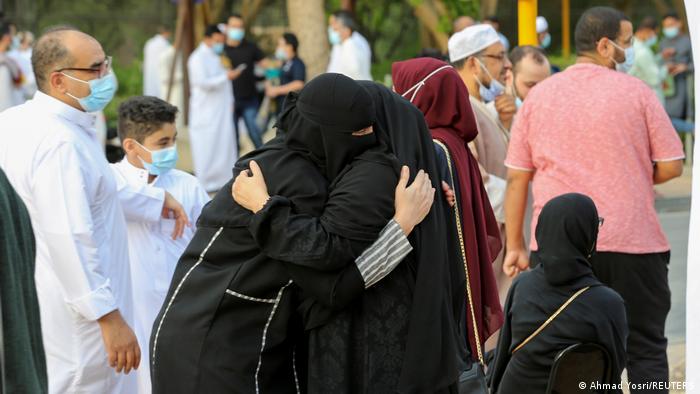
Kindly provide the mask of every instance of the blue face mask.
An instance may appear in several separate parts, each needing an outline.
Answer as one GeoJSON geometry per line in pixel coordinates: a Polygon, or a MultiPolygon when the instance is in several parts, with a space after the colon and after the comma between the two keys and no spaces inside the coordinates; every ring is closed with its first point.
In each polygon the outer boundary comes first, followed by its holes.
{"type": "Polygon", "coordinates": [[[626,73],[631,69],[634,63],[634,49],[633,45],[628,48],[624,49],[611,40],[610,42],[618,49],[624,51],[625,59],[623,63],[618,63],[613,56],[612,60],[616,65],[616,70],[626,73]]]}
{"type": "Polygon", "coordinates": [[[488,88],[484,86],[478,77],[474,76],[474,77],[479,85],[479,92],[482,99],[485,103],[493,101],[500,95],[505,91],[504,86],[498,81],[492,77],[490,73],[486,68],[484,64],[477,57],[477,61],[478,61],[482,69],[484,70],[491,80],[488,88]]]}
{"type": "Polygon", "coordinates": [[[278,60],[285,61],[289,59],[285,50],[281,48],[277,48],[275,52],[275,56],[278,60]]]}
{"type": "Polygon", "coordinates": [[[152,151],[137,142],[144,150],[148,151],[151,155],[152,162],[149,163],[139,157],[144,167],[150,174],[158,176],[166,173],[175,167],[178,159],[178,154],[176,144],[168,148],[152,151]]]}
{"type": "Polygon", "coordinates": [[[548,32],[543,39],[541,45],[542,48],[548,48],[551,44],[552,39],[550,34],[548,32]]]}
{"type": "Polygon", "coordinates": [[[673,38],[677,37],[680,32],[680,29],[677,27],[666,27],[668,28],[663,28],[663,32],[664,36],[672,39],[673,38]]]}
{"type": "Polygon", "coordinates": [[[341,38],[338,32],[333,29],[329,27],[328,29],[328,33],[329,41],[332,45],[336,45],[341,43],[341,38]]]}
{"type": "Polygon", "coordinates": [[[87,112],[94,112],[99,111],[105,108],[113,98],[117,90],[118,85],[116,78],[111,71],[101,78],[85,81],[74,77],[63,72],[60,73],[73,80],[88,84],[90,87],[90,94],[84,98],[79,98],[67,92],[65,94],[79,102],[79,105],[87,112]]]}
{"type": "Polygon", "coordinates": [[[658,41],[658,39],[656,35],[655,35],[644,41],[644,45],[649,48],[653,47],[658,41]]]}
{"type": "Polygon", "coordinates": [[[15,50],[20,48],[21,42],[20,38],[17,36],[15,36],[12,38],[11,49],[15,49],[15,50]]]}
{"type": "Polygon", "coordinates": [[[515,103],[517,111],[518,110],[522,107],[523,103],[523,102],[521,98],[516,96],[515,99],[515,103]]]}
{"type": "Polygon", "coordinates": [[[224,48],[224,44],[222,43],[215,43],[214,45],[213,43],[212,49],[217,55],[221,55],[223,52],[224,48]]]}
{"type": "Polygon", "coordinates": [[[240,41],[244,38],[245,34],[245,30],[238,28],[230,28],[227,33],[229,39],[230,39],[234,41],[240,41]]]}

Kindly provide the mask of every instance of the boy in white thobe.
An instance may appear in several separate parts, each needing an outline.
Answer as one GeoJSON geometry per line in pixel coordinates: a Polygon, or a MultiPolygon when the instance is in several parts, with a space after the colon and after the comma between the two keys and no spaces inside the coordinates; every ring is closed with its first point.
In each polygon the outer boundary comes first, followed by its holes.
{"type": "Polygon", "coordinates": [[[127,220],[135,325],[135,331],[142,350],[143,361],[137,372],[138,393],[151,393],[148,347],[152,326],[164,300],[177,262],[194,234],[194,226],[177,225],[175,218],[168,214],[163,217],[163,207],[166,200],[175,200],[181,203],[185,213],[192,223],[196,221],[204,205],[209,201],[209,197],[194,176],[173,168],[177,160],[175,119],[177,108],[158,98],[150,96],[142,96],[129,99],[120,105],[118,131],[126,156],[121,162],[111,165],[116,178],[119,198],[127,220]],[[146,201],[140,196],[136,199],[132,189],[140,190],[145,185],[152,198],[146,201]]]}

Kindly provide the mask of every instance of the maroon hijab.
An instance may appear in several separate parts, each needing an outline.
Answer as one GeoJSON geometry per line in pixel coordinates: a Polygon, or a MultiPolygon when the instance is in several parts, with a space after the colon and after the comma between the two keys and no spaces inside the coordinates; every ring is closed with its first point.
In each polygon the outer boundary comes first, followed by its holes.
{"type": "MultiPolygon", "coordinates": [[[[459,186],[461,222],[477,326],[482,347],[487,338],[503,325],[503,315],[492,267],[492,263],[500,252],[501,246],[499,227],[496,221],[484,187],[477,162],[468,148],[468,143],[476,138],[478,131],[467,89],[457,72],[445,62],[430,58],[421,58],[394,63],[391,68],[395,91],[408,99],[423,112],[433,138],[443,143],[448,148],[459,186]]],[[[476,342],[471,314],[467,308],[467,325],[472,355],[476,359],[476,342]]]]}

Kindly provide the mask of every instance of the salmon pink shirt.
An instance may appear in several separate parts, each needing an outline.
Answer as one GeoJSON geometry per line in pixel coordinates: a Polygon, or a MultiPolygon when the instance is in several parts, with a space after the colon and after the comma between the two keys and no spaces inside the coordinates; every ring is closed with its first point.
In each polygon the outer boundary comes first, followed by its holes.
{"type": "Polygon", "coordinates": [[[576,64],[542,82],[531,90],[512,127],[511,139],[505,165],[510,168],[533,172],[533,187],[534,207],[530,248],[536,251],[535,230],[538,216],[545,203],[558,195],[573,192],[585,194],[592,198],[605,221],[600,231],[597,247],[599,251],[641,254],[669,251],[670,246],[661,228],[654,206],[655,199],[653,185],[654,162],[671,161],[684,158],[682,144],[658,98],[641,80],[623,73],[593,64],[576,64]]]}

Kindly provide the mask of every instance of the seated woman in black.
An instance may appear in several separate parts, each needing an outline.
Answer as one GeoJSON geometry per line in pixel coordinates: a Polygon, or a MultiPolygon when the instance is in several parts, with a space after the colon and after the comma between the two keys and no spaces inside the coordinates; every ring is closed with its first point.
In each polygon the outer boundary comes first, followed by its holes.
{"type": "Polygon", "coordinates": [[[616,292],[602,284],[594,275],[589,260],[595,251],[600,221],[594,202],[587,196],[571,193],[554,198],[545,205],[539,217],[536,229],[537,250],[532,257],[537,265],[533,270],[521,274],[515,279],[507,297],[505,307],[505,322],[500,334],[495,359],[489,370],[490,383],[493,393],[545,393],[553,362],[558,352],[576,343],[596,343],[606,348],[612,360],[612,382],[619,385],[621,373],[625,366],[625,348],[628,332],[624,302],[616,292]],[[577,292],[588,287],[577,297],[539,333],[521,347],[519,346],[577,292]]]}

